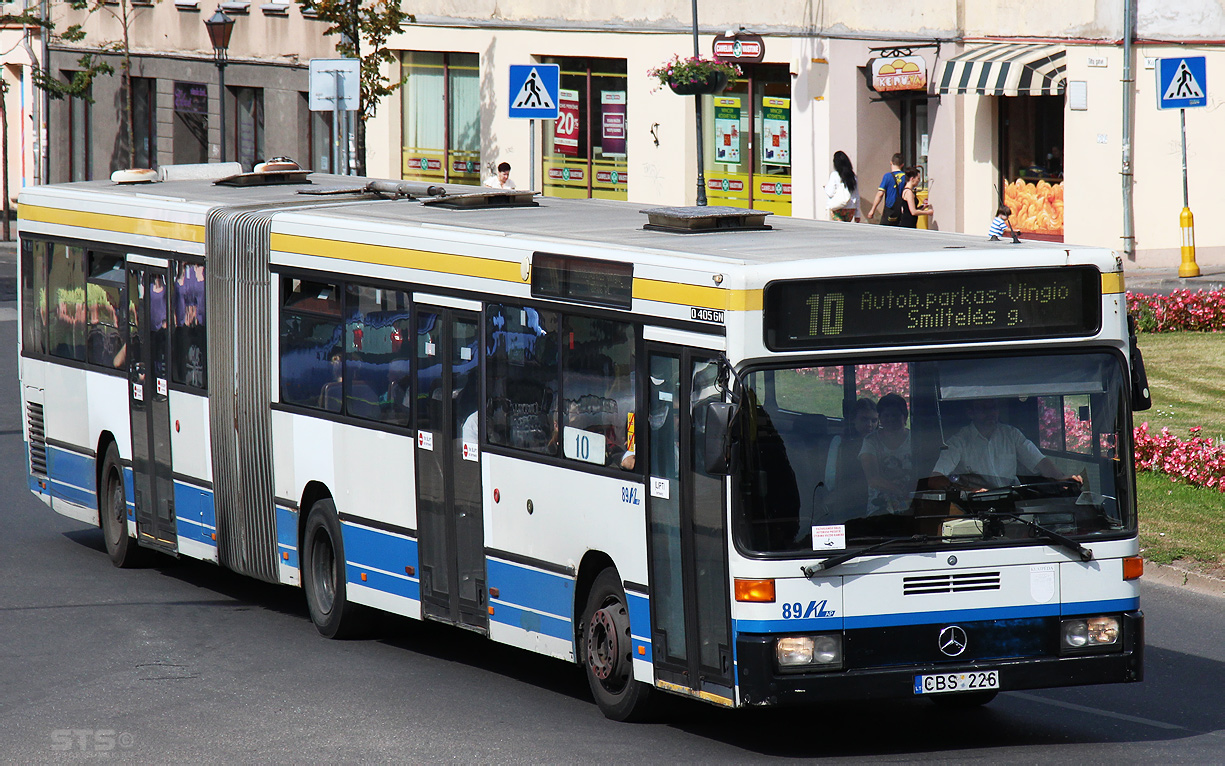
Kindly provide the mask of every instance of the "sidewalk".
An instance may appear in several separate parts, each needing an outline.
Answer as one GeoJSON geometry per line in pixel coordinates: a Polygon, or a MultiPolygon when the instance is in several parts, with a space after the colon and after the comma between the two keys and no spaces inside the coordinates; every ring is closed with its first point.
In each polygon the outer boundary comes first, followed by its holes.
{"type": "Polygon", "coordinates": [[[1163,268],[1129,268],[1125,266],[1125,288],[1132,292],[1150,294],[1168,294],[1175,289],[1186,289],[1194,292],[1198,290],[1211,291],[1225,289],[1225,266],[1206,266],[1200,265],[1201,276],[1182,278],[1178,276],[1178,266],[1163,268]]]}

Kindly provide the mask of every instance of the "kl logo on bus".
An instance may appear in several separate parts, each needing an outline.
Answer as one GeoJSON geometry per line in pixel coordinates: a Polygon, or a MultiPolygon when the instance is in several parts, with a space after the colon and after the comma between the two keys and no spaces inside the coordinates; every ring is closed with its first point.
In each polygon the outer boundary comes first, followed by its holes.
{"type": "Polygon", "coordinates": [[[782,609],[782,615],[784,619],[800,619],[833,617],[836,611],[826,609],[827,600],[810,601],[806,609],[801,602],[784,603],[782,609]]]}

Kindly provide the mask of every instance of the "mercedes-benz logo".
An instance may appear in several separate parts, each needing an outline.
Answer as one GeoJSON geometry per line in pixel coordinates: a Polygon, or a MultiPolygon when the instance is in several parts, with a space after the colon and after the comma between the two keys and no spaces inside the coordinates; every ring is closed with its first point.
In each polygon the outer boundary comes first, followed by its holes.
{"type": "Polygon", "coordinates": [[[938,637],[938,649],[947,656],[954,657],[961,655],[967,647],[968,639],[966,632],[959,626],[954,625],[943,628],[938,637]]]}

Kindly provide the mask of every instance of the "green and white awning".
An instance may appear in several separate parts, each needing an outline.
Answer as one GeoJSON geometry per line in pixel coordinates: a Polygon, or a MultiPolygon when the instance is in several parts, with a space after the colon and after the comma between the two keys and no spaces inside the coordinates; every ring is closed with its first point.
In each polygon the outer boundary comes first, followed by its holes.
{"type": "Polygon", "coordinates": [[[938,94],[1008,96],[1063,95],[1066,85],[1066,49],[1060,45],[998,43],[977,46],[943,63],[937,89],[938,94]]]}

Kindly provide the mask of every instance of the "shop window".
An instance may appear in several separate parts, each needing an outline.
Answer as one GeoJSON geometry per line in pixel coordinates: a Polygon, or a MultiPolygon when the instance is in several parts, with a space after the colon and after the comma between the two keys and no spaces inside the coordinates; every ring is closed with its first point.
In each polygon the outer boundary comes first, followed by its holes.
{"type": "Polygon", "coordinates": [[[400,425],[408,425],[409,406],[411,402],[411,362],[412,344],[404,342],[410,335],[409,295],[405,292],[365,286],[349,286],[346,290],[345,360],[343,374],[344,382],[345,410],[349,415],[400,425]]]}
{"type": "Polygon", "coordinates": [[[174,82],[173,156],[175,164],[204,163],[208,161],[208,93],[206,84],[185,82],[174,82]]]}
{"type": "Polygon", "coordinates": [[[233,159],[241,164],[245,172],[251,172],[257,162],[265,159],[264,138],[263,88],[231,88],[235,107],[234,141],[235,140],[233,159]]]}
{"type": "Polygon", "coordinates": [[[594,464],[632,468],[635,448],[634,334],[631,324],[606,320],[567,316],[563,322],[562,341],[563,373],[562,382],[564,422],[562,440],[564,457],[594,464]]]}
{"type": "Polygon", "coordinates": [[[1014,229],[1033,238],[1063,241],[1063,200],[1064,96],[1016,96],[999,98],[1000,164],[1005,201],[1012,211],[1010,221],[1014,229]]]}
{"type": "Polygon", "coordinates": [[[135,151],[135,168],[156,168],[156,80],[151,78],[141,78],[131,77],[132,101],[133,143],[135,151]]]}
{"type": "Polygon", "coordinates": [[[342,410],[342,386],[343,354],[340,293],[338,285],[287,277],[282,280],[283,297],[280,321],[280,385],[282,402],[338,413],[342,410]]]}
{"type": "Polygon", "coordinates": [[[734,80],[725,93],[703,97],[705,143],[703,148],[708,204],[761,209],[784,215],[791,214],[791,77],[786,64],[742,65],[743,77],[734,80]]]}
{"type": "Polygon", "coordinates": [[[519,306],[494,304],[486,306],[486,404],[488,439],[491,444],[518,448],[541,454],[557,455],[560,436],[557,419],[557,397],[559,389],[558,345],[559,317],[558,313],[519,306]]]}
{"type": "Polygon", "coordinates": [[[50,354],[61,358],[84,361],[86,356],[85,252],[82,248],[56,243],[51,248],[47,289],[50,300],[49,311],[48,343],[50,354]]]}
{"type": "Polygon", "coordinates": [[[126,369],[126,344],[121,331],[123,312],[124,283],[126,274],[122,255],[92,252],[89,255],[89,274],[86,290],[87,312],[87,361],[92,364],[115,369],[126,369]]]}
{"type": "Polygon", "coordinates": [[[558,64],[560,68],[559,118],[551,124],[544,122],[543,190],[546,195],[570,198],[596,198],[626,200],[628,196],[626,63],[624,59],[544,57],[542,63],[558,64]]]}
{"type": "Polygon", "coordinates": [[[172,380],[176,383],[203,390],[207,385],[207,353],[205,265],[183,262],[175,265],[172,279],[174,283],[172,354],[172,380]]]}
{"type": "Polygon", "coordinates": [[[22,345],[24,353],[37,354],[47,353],[48,314],[47,310],[48,260],[51,247],[50,243],[39,240],[24,239],[22,243],[21,286],[22,321],[22,345]]]}
{"type": "Polygon", "coordinates": [[[480,155],[480,95],[479,56],[475,54],[412,51],[402,54],[402,73],[405,79],[402,89],[402,177],[408,179],[479,185],[481,178],[480,155]]]}

